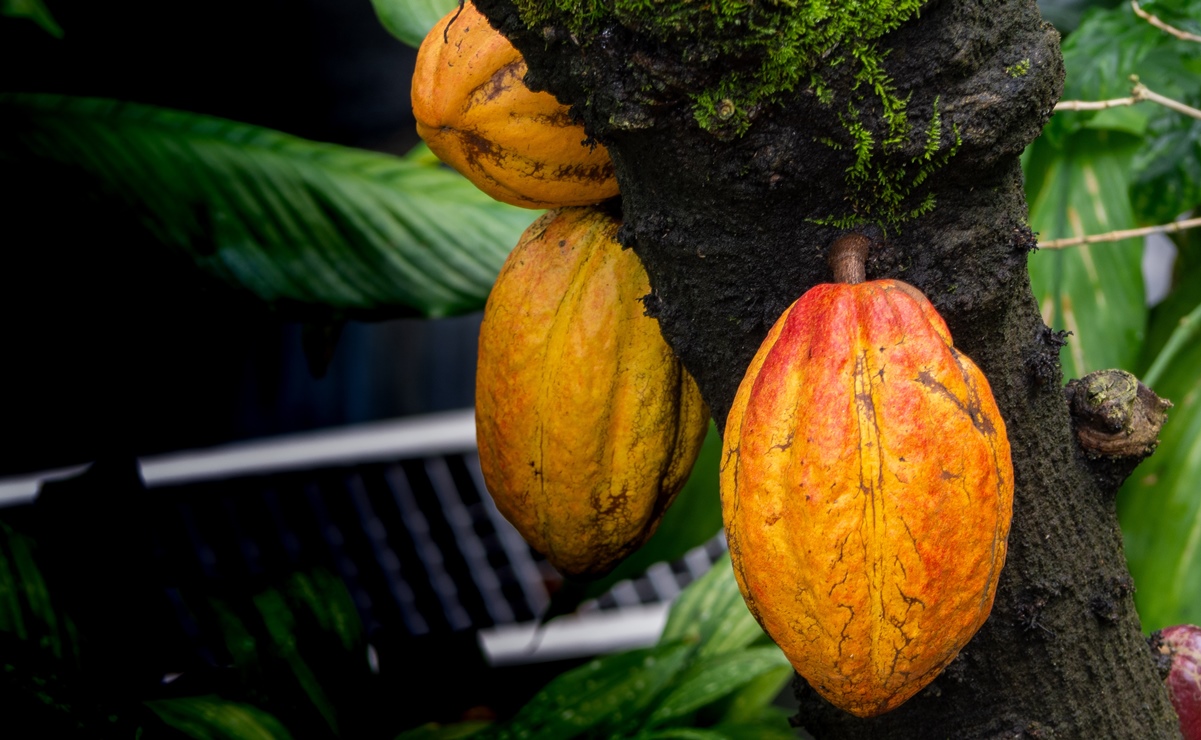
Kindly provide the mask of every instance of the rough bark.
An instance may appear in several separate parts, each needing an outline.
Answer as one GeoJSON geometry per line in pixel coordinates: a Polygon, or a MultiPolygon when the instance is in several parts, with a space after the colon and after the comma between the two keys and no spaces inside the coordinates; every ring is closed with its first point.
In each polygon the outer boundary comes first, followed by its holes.
{"type": "MultiPolygon", "coordinates": [[[[937,198],[934,212],[876,236],[866,277],[903,279],[924,291],[947,321],[957,346],[984,369],[1012,439],[1017,491],[1009,555],[990,620],[948,669],[925,690],[898,710],[871,720],[860,720],[827,704],[798,679],[799,724],[818,738],[1178,737],[1176,720],[1135,614],[1114,508],[1115,478],[1098,469],[1078,445],[1060,382],[1059,337],[1042,323],[1029,284],[1025,261],[1035,242],[1028,228],[1018,154],[1037,136],[1060,92],[1063,72],[1057,33],[1041,21],[1033,0],[930,0],[917,18],[886,37],[886,68],[908,103],[914,130],[923,131],[938,99],[945,144],[957,129],[962,141],[955,155],[923,185],[937,198]],[[1027,59],[1028,72],[1013,73],[1027,59]]],[[[698,128],[686,94],[716,80],[722,62],[687,66],[679,53],[614,23],[595,37],[577,38],[554,21],[532,32],[524,27],[509,0],[479,0],[478,6],[524,52],[531,71],[526,82],[572,104],[592,135],[609,147],[617,166],[625,223],[620,237],[645,263],[653,290],[645,305],[699,384],[720,425],[746,366],[776,317],[808,288],[830,279],[825,252],[840,230],[814,223],[846,210],[844,176],[853,155],[820,142],[847,138],[836,111],[805,90],[758,114],[746,135],[722,139],[698,128]]],[[[895,156],[912,157],[922,143],[915,139],[895,156]]],[[[853,83],[845,78],[831,81],[844,92],[853,83]]]]}

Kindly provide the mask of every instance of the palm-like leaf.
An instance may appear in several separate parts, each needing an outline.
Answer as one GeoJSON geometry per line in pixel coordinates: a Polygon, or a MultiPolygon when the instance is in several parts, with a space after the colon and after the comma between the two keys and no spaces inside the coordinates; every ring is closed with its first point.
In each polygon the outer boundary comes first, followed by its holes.
{"type": "Polygon", "coordinates": [[[409,46],[418,47],[428,32],[441,18],[458,4],[458,0],[372,0],[375,11],[383,26],[397,38],[409,46]]]}
{"type": "MultiPolygon", "coordinates": [[[[201,267],[269,302],[321,305],[342,311],[398,312],[406,307],[434,317],[480,309],[504,258],[534,214],[492,201],[422,148],[402,158],[309,141],[271,130],[202,115],[101,99],[0,94],[0,159],[59,165],[63,178],[80,178],[92,190],[136,211],[161,242],[187,252],[201,267]]],[[[21,186],[0,176],[0,184],[10,190],[21,186]]]]}

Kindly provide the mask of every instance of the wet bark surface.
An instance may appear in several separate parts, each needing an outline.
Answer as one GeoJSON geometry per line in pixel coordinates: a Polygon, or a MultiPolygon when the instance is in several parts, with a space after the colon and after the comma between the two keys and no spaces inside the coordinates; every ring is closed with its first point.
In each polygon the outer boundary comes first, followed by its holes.
{"type": "MultiPolygon", "coordinates": [[[[1008,430],[1014,457],[1016,500],[1008,555],[991,618],[943,674],[899,710],[865,721],[835,709],[798,679],[799,725],[818,738],[1179,737],[1176,720],[1137,619],[1114,508],[1114,478],[1094,469],[1076,441],[1061,384],[1057,335],[1042,324],[1025,265],[1035,240],[1028,228],[1018,155],[1039,133],[1060,93],[1063,73],[1057,35],[1028,0],[931,0],[918,18],[886,37],[886,64],[917,132],[925,131],[938,100],[944,146],[957,134],[962,142],[946,166],[932,173],[915,195],[934,194],[934,212],[887,231],[866,230],[876,240],[867,265],[867,278],[900,278],[922,289],[946,320],[957,347],[975,361],[988,377],[1008,430]]],[[[721,138],[698,128],[687,94],[714,82],[722,65],[685,66],[679,53],[615,24],[594,38],[576,38],[556,23],[525,30],[508,0],[479,0],[478,6],[524,53],[530,67],[527,84],[552,91],[583,119],[590,134],[609,147],[616,165],[625,222],[620,239],[643,259],[653,288],[646,307],[695,378],[721,426],[747,364],[775,319],[809,287],[830,280],[827,248],[843,231],[814,223],[848,211],[844,174],[853,154],[821,140],[847,140],[836,110],[805,90],[759,112],[745,136],[721,138]]],[[[893,155],[898,161],[917,155],[924,141],[918,135],[893,155]]],[[[834,72],[834,90],[848,91],[852,81],[834,72]]]]}

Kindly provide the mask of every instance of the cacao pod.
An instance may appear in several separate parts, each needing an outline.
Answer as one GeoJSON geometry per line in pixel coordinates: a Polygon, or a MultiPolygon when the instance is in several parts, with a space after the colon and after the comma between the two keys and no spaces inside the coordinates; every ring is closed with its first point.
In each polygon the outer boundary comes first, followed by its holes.
{"type": "Polygon", "coordinates": [[[1201,627],[1190,625],[1178,625],[1163,629],[1160,634],[1163,648],[1171,657],[1171,666],[1166,682],[1172,703],[1178,715],[1183,740],[1201,740],[1201,627]]]}
{"type": "Polygon", "coordinates": [[[571,208],[546,213],[526,231],[504,265],[488,299],[480,333],[476,391],[476,425],[481,466],[488,489],[501,513],[559,570],[571,576],[601,576],[648,539],[689,474],[707,430],[708,411],[693,380],[661,336],[656,320],[645,315],[642,299],[649,291],[648,279],[636,255],[614,241],[619,222],[597,209],[571,208]]]}
{"type": "Polygon", "coordinates": [[[721,478],[723,516],[736,577],[750,610],[812,687],[833,704],[858,716],[872,716],[894,709],[927,684],[955,657],[989,615],[1006,550],[1014,482],[1005,427],[985,377],[969,359],[954,349],[948,327],[920,290],[896,280],[882,280],[857,284],[824,284],[809,290],[778,319],[749,366],[727,418],[721,478]]]}
{"type": "Polygon", "coordinates": [[[522,83],[527,68],[520,54],[468,1],[460,12],[455,9],[436,24],[419,47],[411,95],[418,133],[436,155],[494,199],[530,209],[594,204],[619,193],[613,165],[604,146],[583,144],[588,137],[581,125],[572,122],[568,109],[547,92],[533,93],[522,83]]]}

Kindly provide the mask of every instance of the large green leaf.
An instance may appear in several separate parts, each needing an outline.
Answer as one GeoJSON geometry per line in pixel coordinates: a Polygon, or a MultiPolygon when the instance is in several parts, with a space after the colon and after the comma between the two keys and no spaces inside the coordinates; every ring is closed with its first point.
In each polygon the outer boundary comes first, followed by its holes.
{"type": "MultiPolygon", "coordinates": [[[[1101,100],[1129,96],[1132,74],[1154,91],[1197,107],[1201,102],[1201,45],[1175,38],[1136,17],[1128,1],[1113,8],[1090,13],[1077,30],[1070,35],[1062,47],[1067,71],[1064,100],[1101,100]]],[[[1146,143],[1132,163],[1131,195],[1139,221],[1163,223],[1196,206],[1201,195],[1201,150],[1198,121],[1154,103],[1090,112],[1061,112],[1054,117],[1043,135],[1059,148],[1070,134],[1085,128],[1119,130],[1145,138],[1146,143]]],[[[1166,0],[1142,3],[1146,9],[1175,21],[1195,24],[1201,13],[1201,0],[1166,0]]]]}
{"type": "Polygon", "coordinates": [[[748,610],[735,580],[728,554],[717,561],[708,573],[683,592],[671,609],[660,640],[667,642],[681,639],[697,643],[696,659],[704,659],[743,649],[765,635],[748,610]]]}
{"type": "MultiPolygon", "coordinates": [[[[336,709],[317,674],[301,654],[297,641],[296,618],[284,597],[278,590],[268,590],[254,597],[254,602],[260,613],[272,641],[272,652],[288,665],[296,681],[333,732],[337,735],[339,723],[336,709]]],[[[335,677],[326,677],[327,682],[335,677]]]]}
{"type": "Polygon", "coordinates": [[[76,658],[78,654],[74,628],[69,618],[59,612],[52,601],[41,571],[34,557],[35,542],[0,521],[0,631],[11,633],[17,638],[46,651],[56,659],[76,658]]]}
{"type": "Polygon", "coordinates": [[[0,0],[0,15],[21,18],[27,18],[38,24],[41,28],[58,39],[63,36],[63,31],[42,0],[0,0]]]}
{"type": "Polygon", "coordinates": [[[730,695],[767,673],[778,673],[781,669],[789,671],[786,675],[791,675],[790,664],[780,649],[773,644],[721,654],[694,662],[658,704],[650,719],[650,724],[655,725],[679,717],[684,717],[701,708],[730,695]]]}
{"type": "Polygon", "coordinates": [[[328,571],[319,569],[309,572],[297,572],[290,575],[285,591],[293,602],[303,606],[314,617],[318,627],[323,632],[337,636],[342,648],[349,653],[363,649],[362,623],[349,592],[342,581],[328,571]]]}
{"type": "Polygon", "coordinates": [[[305,725],[316,734],[356,734],[361,707],[361,692],[369,675],[362,625],[346,587],[336,576],[322,569],[291,573],[278,585],[247,592],[236,591],[220,599],[211,596],[205,599],[203,612],[211,616],[240,675],[242,685],[252,691],[251,698],[271,701],[265,707],[288,706],[293,710],[283,718],[295,729],[305,725]]]}
{"type": "MultiPolygon", "coordinates": [[[[61,167],[61,178],[83,179],[94,192],[136,211],[161,242],[185,251],[204,269],[270,303],[319,305],[345,311],[398,312],[408,307],[434,317],[480,309],[503,260],[535,214],[493,201],[421,148],[405,159],[308,141],[270,130],[196,114],[106,100],[43,95],[0,95],[0,161],[61,167]]],[[[22,187],[1,174],[21,169],[0,166],[0,185],[9,190],[22,187]]],[[[8,224],[18,232],[32,233],[35,225],[8,224]]]]}
{"type": "Polygon", "coordinates": [[[1160,395],[1174,401],[1157,451],[1128,478],[1117,499],[1129,564],[1137,586],[1136,600],[1144,628],[1148,630],[1186,622],[1201,623],[1201,595],[1196,576],[1201,563],[1198,541],[1201,536],[1201,499],[1195,482],[1201,478],[1201,369],[1201,233],[1194,230],[1174,236],[1179,250],[1175,285],[1168,297],[1153,310],[1141,366],[1141,379],[1160,395]]]}
{"type": "Polygon", "coordinates": [[[375,11],[383,26],[393,35],[409,46],[418,47],[431,28],[446,14],[458,5],[458,0],[372,0],[375,11]]]}
{"type": "MultiPolygon", "coordinates": [[[[1032,285],[1046,324],[1073,332],[1061,355],[1065,378],[1079,377],[1091,371],[1108,368],[1134,370],[1143,338],[1147,315],[1141,268],[1142,240],[1128,240],[1036,252],[1029,260],[1032,285]]],[[[1040,138],[1025,155],[1031,226],[1043,240],[1103,233],[1135,226],[1128,194],[1131,158],[1139,140],[1115,131],[1085,129],[1070,136],[1061,149],[1040,138]]]]}
{"type": "Polygon", "coordinates": [[[225,700],[215,696],[202,696],[150,701],[146,703],[165,723],[189,737],[198,740],[289,740],[292,736],[281,722],[271,715],[251,705],[225,700]]]}
{"type": "MultiPolygon", "coordinates": [[[[777,707],[773,704],[796,674],[791,664],[786,661],[783,664],[763,672],[747,683],[721,702],[721,723],[763,722],[776,723],[780,718],[777,707]]],[[[779,723],[782,728],[787,728],[787,716],[779,723]]]]}
{"type": "Polygon", "coordinates": [[[1201,512],[1201,380],[1201,293],[1195,284],[1184,292],[1195,302],[1192,310],[1182,316],[1175,309],[1156,313],[1156,321],[1169,324],[1173,329],[1161,352],[1171,352],[1166,361],[1153,366],[1154,376],[1146,376],[1155,391],[1173,402],[1155,454],[1141,464],[1120,491],[1118,503],[1128,562],[1136,585],[1136,601],[1144,630],[1153,630],[1174,624],[1201,623],[1201,512]]]}
{"type": "Polygon", "coordinates": [[[1146,147],[1138,154],[1135,164],[1137,175],[1132,191],[1133,204],[1140,218],[1153,223],[1167,223],[1201,203],[1201,121],[1180,116],[1172,121],[1156,121],[1146,147]]]}
{"type": "Polygon", "coordinates": [[[724,723],[709,727],[676,727],[651,730],[636,735],[637,740],[744,740],[751,737],[757,740],[797,740],[799,734],[788,725],[788,715],[781,710],[776,712],[770,717],[752,722],[724,723]]]}
{"type": "Polygon", "coordinates": [[[612,730],[637,721],[637,717],[684,666],[692,650],[692,645],[677,641],[600,658],[556,678],[521,710],[508,725],[484,732],[482,736],[508,738],[526,737],[571,738],[581,735],[605,737],[612,730]]]}
{"type": "MultiPolygon", "coordinates": [[[[605,656],[555,678],[507,723],[486,727],[477,736],[483,738],[674,737],[676,730],[692,725],[707,726],[698,737],[777,737],[787,729],[787,720],[771,703],[792,673],[790,664],[776,646],[771,644],[744,605],[727,556],[714,565],[708,573],[685,589],[672,607],[657,646],[605,656]]],[[[429,727],[416,730],[413,738],[456,736],[480,729],[474,726],[429,727]]]]}

